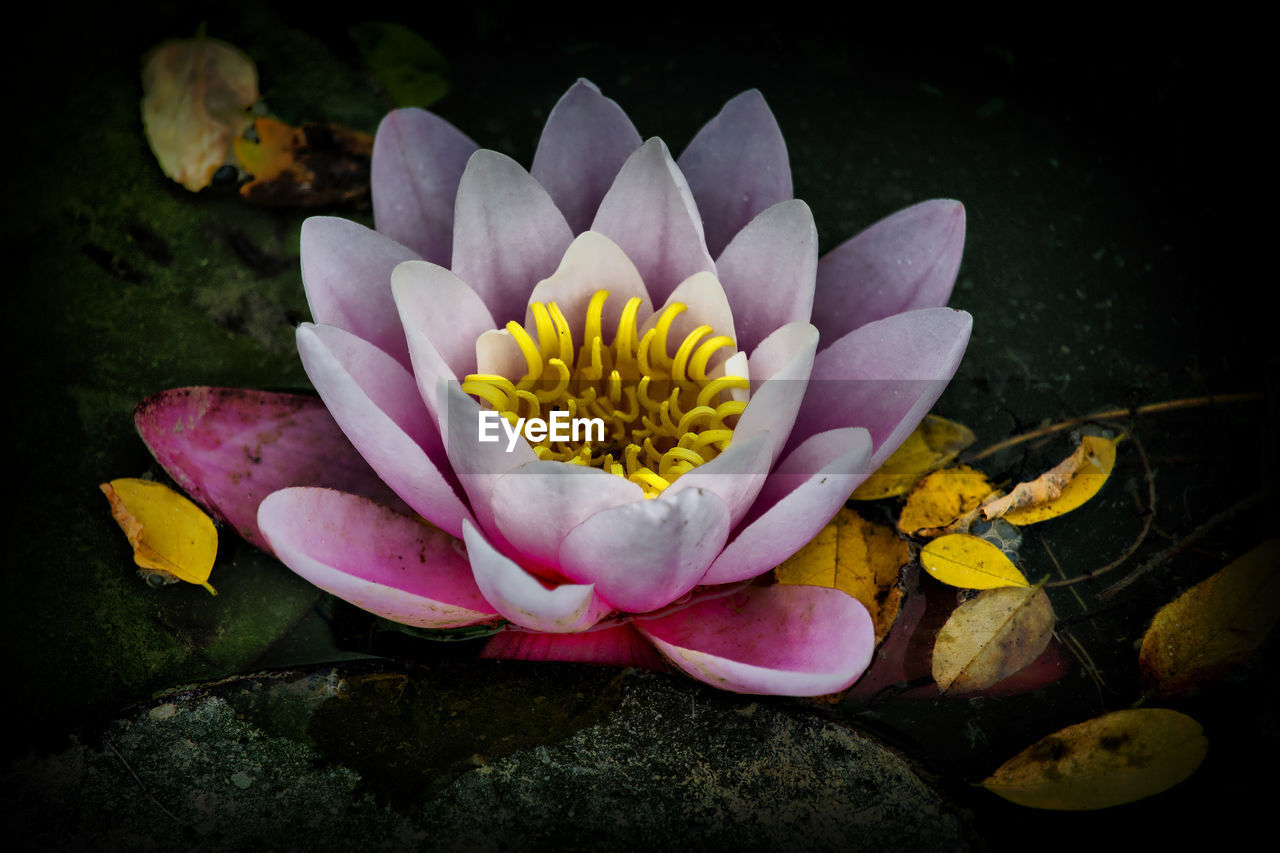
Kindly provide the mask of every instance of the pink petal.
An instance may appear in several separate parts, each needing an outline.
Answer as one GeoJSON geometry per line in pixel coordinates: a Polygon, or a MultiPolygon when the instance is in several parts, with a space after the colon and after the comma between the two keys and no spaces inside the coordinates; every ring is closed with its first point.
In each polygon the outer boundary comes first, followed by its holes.
{"type": "Polygon", "coordinates": [[[409,364],[407,347],[390,288],[392,271],[402,262],[419,258],[416,253],[384,235],[348,220],[332,217],[310,217],[303,223],[300,240],[301,269],[308,302],[314,322],[344,329],[384,350],[405,365],[409,364]]]}
{"type": "MultiPolygon", "coordinates": [[[[586,231],[573,240],[555,272],[549,277],[537,283],[529,297],[529,302],[556,303],[567,319],[576,345],[582,345],[587,309],[594,292],[605,289],[610,292],[602,313],[602,326],[606,344],[610,341],[627,302],[635,296],[643,300],[637,315],[642,318],[651,314],[652,306],[648,292],[634,264],[613,241],[598,232],[586,231]]],[[[532,310],[526,310],[523,321],[527,329],[535,328],[532,310]]]]}
{"type": "Polygon", "coordinates": [[[464,522],[464,535],[468,557],[477,584],[488,602],[507,619],[526,628],[553,633],[570,633],[586,630],[610,612],[611,608],[596,595],[591,585],[569,584],[550,586],[495,549],[470,522],[464,522]]]}
{"type": "Polygon", "coordinates": [[[701,129],[679,158],[679,166],[685,174],[705,224],[707,245],[713,255],[718,255],[738,231],[762,211],[775,204],[792,198],[793,190],[785,142],[773,115],[759,91],[754,89],[742,93],[726,103],[721,112],[701,129]]]}
{"type": "Polygon", "coordinates": [[[453,628],[495,620],[495,612],[480,593],[456,539],[409,516],[397,513],[367,499],[326,488],[290,488],[268,495],[259,508],[258,521],[275,554],[296,573],[317,586],[365,610],[400,623],[425,628],[453,628]]]}
{"type": "Polygon", "coordinates": [[[535,283],[553,273],[574,236],[547,191],[510,157],[483,149],[471,156],[458,188],[451,269],[480,295],[497,324],[523,319],[528,297],[535,283]]]}
{"type": "Polygon", "coordinates": [[[588,229],[601,201],[627,157],[641,145],[641,138],[625,112],[612,100],[603,96],[594,84],[581,78],[562,97],[552,110],[544,127],[530,171],[533,177],[544,186],[561,211],[574,234],[578,234],[588,229]]]}
{"type": "Polygon", "coordinates": [[[382,479],[417,512],[450,533],[461,534],[461,520],[472,517],[449,476],[439,432],[417,392],[413,376],[383,352],[355,336],[334,327],[301,324],[297,333],[299,352],[308,375],[344,432],[382,479]]]}
{"type": "Polygon", "coordinates": [[[766,432],[770,438],[771,465],[780,455],[806,396],[807,381],[813,366],[818,337],[817,329],[806,323],[793,323],[778,329],[761,343],[751,355],[749,365],[752,389],[750,399],[734,431],[735,441],[766,432]]]}
{"type": "Polygon", "coordinates": [[[663,671],[668,669],[662,658],[648,641],[628,624],[615,627],[570,634],[538,633],[520,630],[507,630],[493,636],[480,653],[480,658],[494,658],[587,663],[663,671]]]}
{"type": "Polygon", "coordinates": [[[686,181],[661,140],[655,138],[646,142],[628,158],[601,203],[591,228],[613,240],[635,264],[654,303],[661,304],[677,285],[696,272],[714,272],[715,266],[704,242],[701,220],[686,181]]]}
{"type": "Polygon", "coordinates": [[[423,258],[446,267],[450,265],[453,238],[454,204],[460,179],[468,159],[478,146],[449,123],[426,111],[411,108],[393,111],[382,120],[375,138],[371,167],[372,201],[376,226],[379,232],[411,249],[423,258]]]}
{"type": "Polygon", "coordinates": [[[874,469],[869,466],[871,447],[869,436],[864,429],[842,429],[816,435],[802,444],[785,459],[769,477],[741,527],[700,581],[705,584],[729,583],[755,577],[774,568],[812,539],[843,505],[854,488],[874,469]]]}
{"type": "Polygon", "coordinates": [[[817,233],[811,212],[803,201],[793,200],[779,203],[762,212],[739,231],[716,261],[717,273],[732,305],[739,349],[750,352],[776,328],[794,322],[808,323],[812,312],[817,261],[817,233]]]}
{"type": "Polygon", "coordinates": [[[691,676],[719,688],[736,692],[799,696],[812,696],[837,692],[850,686],[868,666],[875,646],[872,619],[859,601],[836,589],[798,585],[750,586],[730,596],[704,601],[659,619],[640,619],[632,623],[677,666],[691,676]]]}
{"type": "Polygon", "coordinates": [[[956,370],[966,348],[973,322],[968,313],[942,307],[916,310],[875,321],[850,332],[817,355],[804,402],[791,439],[792,447],[811,434],[848,425],[868,428],[874,444],[873,470],[902,443],[940,396],[956,370]]]}
{"type": "Polygon", "coordinates": [[[678,491],[599,512],[569,532],[560,548],[559,568],[568,577],[582,583],[594,583],[597,592],[619,609],[631,612],[647,612],[666,605],[695,587],[720,550],[729,532],[729,512],[724,502],[712,492],[696,488],[678,491]]]}
{"type": "Polygon", "coordinates": [[[644,500],[643,490],[636,484],[600,469],[549,461],[535,461],[516,468],[497,480],[492,497],[493,512],[498,528],[524,560],[538,562],[550,568],[557,566],[561,544],[568,532],[598,512],[644,500]]]}
{"type": "MultiPolygon", "coordinates": [[[[464,282],[448,269],[423,261],[410,261],[395,268],[391,278],[393,296],[407,337],[419,333],[427,339],[454,377],[463,376],[476,371],[476,340],[483,333],[494,328],[495,324],[481,298],[464,282]]],[[[413,356],[414,344],[410,340],[409,353],[413,356]]]]}
{"type": "Polygon", "coordinates": [[[818,263],[813,316],[825,346],[862,325],[906,311],[944,306],[950,296],[961,260],[965,236],[965,212],[962,203],[950,200],[931,200],[914,205],[885,218],[826,254],[818,263]]]}
{"type": "Polygon", "coordinates": [[[738,437],[736,433],[728,449],[710,461],[680,476],[666,492],[672,494],[691,488],[704,489],[718,495],[729,510],[730,528],[734,528],[746,513],[762,488],[772,463],[773,438],[765,433],[747,437],[738,437]]]}
{"type": "Polygon", "coordinates": [[[357,452],[319,399],[307,396],[225,388],[193,387],[164,391],[144,399],[135,410],[136,428],[155,458],[187,493],[216,517],[227,522],[253,546],[269,549],[257,525],[258,504],[270,493],[291,486],[325,486],[349,491],[407,510],[357,452]]]}

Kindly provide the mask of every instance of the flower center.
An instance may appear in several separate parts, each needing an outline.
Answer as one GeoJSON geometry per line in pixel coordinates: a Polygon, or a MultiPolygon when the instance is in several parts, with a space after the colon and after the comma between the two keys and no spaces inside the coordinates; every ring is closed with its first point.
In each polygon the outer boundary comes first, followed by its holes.
{"type": "Polygon", "coordinates": [[[750,385],[745,377],[732,375],[708,376],[708,364],[717,351],[736,344],[707,325],[697,327],[669,354],[668,337],[673,321],[688,306],[672,302],[643,336],[638,335],[636,317],[643,300],[635,296],[626,303],[611,344],[605,345],[602,314],[609,291],[595,291],[588,305],[582,344],[577,348],[568,322],[555,302],[531,304],[534,326],[531,331],[513,320],[505,326],[519,346],[528,367],[518,383],[500,375],[470,374],[461,388],[498,412],[515,428],[521,427],[539,459],[597,467],[638,484],[649,498],[657,496],[681,475],[712,459],[729,447],[735,423],[747,404],[733,395],[744,397],[750,385]],[[536,432],[531,435],[527,423],[561,410],[572,420],[594,418],[606,425],[603,441],[586,430],[569,435],[536,432]]]}

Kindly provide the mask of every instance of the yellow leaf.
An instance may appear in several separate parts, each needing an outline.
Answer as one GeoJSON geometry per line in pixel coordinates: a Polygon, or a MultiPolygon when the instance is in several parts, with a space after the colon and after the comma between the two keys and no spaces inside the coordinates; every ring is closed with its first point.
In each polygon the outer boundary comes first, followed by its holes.
{"type": "Polygon", "coordinates": [[[838,588],[857,599],[867,608],[873,618],[877,643],[886,636],[896,617],[902,594],[897,585],[899,571],[910,559],[910,549],[889,526],[872,522],[843,507],[835,518],[807,545],[774,570],[778,583],[811,585],[838,588]]]}
{"type": "Polygon", "coordinates": [[[917,483],[908,496],[898,522],[898,529],[904,533],[915,535],[927,530],[946,527],[971,510],[976,509],[993,490],[992,485],[984,474],[968,466],[961,465],[933,472],[917,483]]]}
{"type": "Polygon", "coordinates": [[[1061,463],[1035,480],[1018,484],[1008,495],[985,504],[981,511],[986,519],[1001,517],[1013,524],[1026,525],[1057,517],[1078,507],[1093,497],[1107,481],[1114,467],[1116,455],[1116,446],[1122,437],[1085,436],[1074,452],[1061,463]]]}
{"type": "Polygon", "coordinates": [[[1144,694],[1165,697],[1191,693],[1225,674],[1255,651],[1280,618],[1280,539],[1270,539],[1160,609],[1144,636],[1139,657],[1144,694]]]}
{"type": "Polygon", "coordinates": [[[928,414],[918,427],[888,459],[865,481],[853,493],[850,499],[870,501],[905,494],[919,480],[928,473],[949,463],[964,449],[976,440],[973,432],[964,425],[928,414]]]}
{"type": "Polygon", "coordinates": [[[1142,708],[1114,712],[1064,729],[1035,743],[1001,766],[982,786],[1011,802],[1040,809],[1083,810],[1104,808],[1138,800],[1162,792],[1190,776],[1205,758],[1208,745],[1199,722],[1183,714],[1168,709],[1142,708]]]}
{"type": "Polygon", "coordinates": [[[203,36],[194,39],[169,41],[150,53],[143,70],[142,119],[148,142],[164,173],[193,192],[208,186],[215,171],[228,160],[232,140],[247,129],[251,120],[247,110],[258,98],[257,73],[253,61],[240,50],[224,42],[203,36]]]}
{"type": "Polygon", "coordinates": [[[147,480],[123,478],[99,485],[111,506],[112,513],[134,550],[135,563],[144,570],[203,586],[216,595],[208,580],[217,553],[217,531],[209,517],[192,502],[162,484],[147,480]]]}
{"type": "Polygon", "coordinates": [[[1035,660],[1044,650],[1052,636],[1055,618],[1044,588],[1038,587],[1011,587],[987,590],[957,607],[937,635],[932,656],[932,674],[941,691],[963,693],[985,689],[1014,674],[1035,660]]]}
{"type": "Polygon", "coordinates": [[[1012,586],[1027,587],[1029,582],[1001,549],[989,542],[973,535],[956,533],[941,536],[928,543],[920,552],[920,561],[929,574],[946,584],[967,589],[989,589],[1012,586]]]}

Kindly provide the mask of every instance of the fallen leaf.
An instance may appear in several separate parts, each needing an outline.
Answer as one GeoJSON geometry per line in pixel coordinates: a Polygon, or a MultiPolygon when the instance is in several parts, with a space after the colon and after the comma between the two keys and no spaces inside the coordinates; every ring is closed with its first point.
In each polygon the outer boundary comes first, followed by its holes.
{"type": "Polygon", "coordinates": [[[1143,638],[1139,659],[1143,692],[1150,697],[1168,697],[1191,693],[1221,677],[1252,654],[1280,619],[1280,540],[1271,538],[1160,609],[1143,638]]]}
{"type": "Polygon", "coordinates": [[[163,484],[141,479],[121,478],[98,486],[110,502],[112,514],[133,548],[135,562],[144,572],[158,574],[167,580],[176,579],[203,586],[212,594],[217,594],[208,581],[217,553],[217,532],[211,519],[192,502],[163,484]]]}
{"type": "Polygon", "coordinates": [[[873,619],[877,643],[883,640],[895,621],[902,596],[898,583],[900,569],[910,561],[910,549],[889,526],[870,521],[853,511],[843,507],[833,520],[808,544],[773,571],[779,583],[832,587],[846,592],[866,606],[873,619]]]}
{"type": "Polygon", "coordinates": [[[1122,437],[1084,436],[1073,454],[1035,480],[1018,484],[1009,494],[984,504],[981,514],[987,519],[1002,518],[1016,525],[1032,524],[1062,515],[1084,504],[1098,492],[1108,479],[1114,467],[1116,455],[1116,446],[1122,437]]]}
{"type": "Polygon", "coordinates": [[[928,543],[920,552],[920,562],[930,575],[948,585],[966,589],[990,589],[1013,586],[1024,587],[1030,585],[1025,577],[999,547],[976,536],[958,533],[941,536],[928,543]]]}
{"type": "Polygon", "coordinates": [[[1055,620],[1052,608],[1043,588],[1038,587],[1010,587],[985,591],[957,607],[939,632],[933,648],[932,674],[942,692],[966,693],[984,689],[1016,673],[1040,656],[1052,637],[1055,620]]]}
{"type": "Polygon", "coordinates": [[[443,55],[430,43],[411,29],[401,24],[388,22],[363,22],[351,28],[349,33],[374,76],[397,107],[428,107],[443,97],[450,90],[445,75],[447,64],[443,55]]]}
{"type": "Polygon", "coordinates": [[[147,140],[164,174],[194,192],[210,185],[215,171],[229,160],[232,141],[250,126],[249,108],[258,98],[257,70],[251,58],[230,44],[201,35],[194,39],[169,41],[159,46],[147,57],[143,71],[142,119],[147,140]]]}
{"type": "Polygon", "coordinates": [[[935,471],[918,482],[908,496],[898,521],[898,530],[911,535],[929,535],[928,531],[934,531],[949,526],[962,516],[978,507],[993,491],[992,485],[984,474],[968,466],[961,465],[935,471]]]}
{"type": "Polygon", "coordinates": [[[1002,765],[981,785],[1006,800],[1034,808],[1064,810],[1086,810],[1104,808],[1131,802],[1162,792],[1189,777],[1202,762],[1209,747],[1200,724],[1186,715],[1168,709],[1143,708],[1118,711],[1066,728],[1035,743],[1002,765]]]}
{"type": "Polygon", "coordinates": [[[373,136],[337,125],[307,123],[295,128],[274,118],[258,117],[253,124],[255,139],[240,136],[234,140],[235,158],[252,178],[240,187],[239,192],[247,201],[268,206],[316,207],[355,201],[368,196],[373,136]]]}
{"type": "Polygon", "coordinates": [[[951,462],[963,450],[977,440],[972,431],[964,425],[928,414],[921,423],[886,461],[852,493],[851,499],[863,501],[877,500],[904,494],[925,475],[951,462]]]}

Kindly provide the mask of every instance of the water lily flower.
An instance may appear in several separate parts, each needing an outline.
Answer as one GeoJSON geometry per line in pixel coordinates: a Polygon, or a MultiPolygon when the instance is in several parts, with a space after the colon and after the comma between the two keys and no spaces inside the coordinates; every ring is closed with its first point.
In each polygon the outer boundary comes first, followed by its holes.
{"type": "Polygon", "coordinates": [[[794,197],[785,143],[774,117],[757,90],[734,97],[674,159],[661,139],[643,141],[622,109],[587,81],[578,81],[551,111],[529,171],[428,112],[408,108],[388,114],[378,129],[371,167],[375,230],[335,217],[308,218],[301,233],[301,270],[314,321],[297,329],[300,357],[321,398],[203,387],[164,392],[140,404],[136,423],[156,458],[201,503],[312,583],[381,617],[426,629],[505,624],[486,649],[493,656],[640,664],[662,657],[694,678],[738,692],[812,696],[842,690],[864,672],[875,648],[871,621],[863,605],[835,588],[752,583],[807,543],[920,421],[953,375],[969,339],[970,315],[946,308],[964,241],[964,208],[952,200],[925,201],[882,220],[819,259],[811,209],[794,197]],[[545,434],[568,416],[585,424],[578,435],[545,434]]]}

